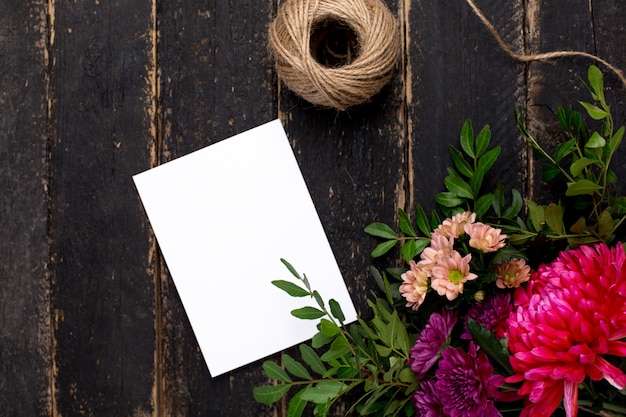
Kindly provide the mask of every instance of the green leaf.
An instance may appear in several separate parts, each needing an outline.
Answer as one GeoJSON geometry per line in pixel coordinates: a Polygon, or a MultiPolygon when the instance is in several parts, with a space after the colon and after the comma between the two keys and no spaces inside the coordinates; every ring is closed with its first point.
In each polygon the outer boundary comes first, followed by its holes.
{"type": "Polygon", "coordinates": [[[552,203],[546,207],[545,212],[545,219],[546,223],[555,234],[561,235],[564,233],[565,229],[564,230],[563,213],[563,208],[559,205],[552,203]]]}
{"type": "Polygon", "coordinates": [[[395,240],[388,240],[377,245],[373,251],[371,252],[371,256],[375,258],[379,257],[387,253],[388,252],[396,245],[397,241],[395,240]]]}
{"type": "Polygon", "coordinates": [[[584,157],[577,160],[571,164],[570,169],[570,173],[575,177],[579,176],[586,167],[595,163],[596,161],[589,158],[584,157]]]}
{"type": "Polygon", "coordinates": [[[270,282],[275,286],[286,292],[293,297],[302,297],[310,295],[309,291],[306,290],[291,282],[283,280],[275,280],[270,282]]]}
{"type": "Polygon", "coordinates": [[[398,221],[400,230],[406,235],[413,237],[415,237],[416,233],[413,228],[410,220],[407,214],[403,209],[399,208],[398,211],[398,221]]]}
{"type": "Polygon", "coordinates": [[[508,352],[490,331],[472,319],[470,318],[467,323],[468,329],[476,342],[486,354],[502,366],[510,374],[514,374],[510,364],[508,352]]]}
{"type": "Polygon", "coordinates": [[[608,113],[597,106],[587,102],[584,102],[580,101],[579,103],[583,106],[591,118],[595,120],[601,120],[605,119],[608,115],[608,113]]]}
{"type": "Polygon", "coordinates": [[[598,67],[594,65],[590,65],[588,69],[588,77],[589,83],[593,90],[593,91],[598,98],[598,100],[603,100],[603,93],[604,89],[603,84],[603,75],[601,71],[598,67]]]}
{"type": "Polygon", "coordinates": [[[340,305],[336,300],[330,298],[329,303],[331,314],[342,324],[345,320],[345,315],[344,315],[340,305]]]}
{"type": "Polygon", "coordinates": [[[614,230],[614,221],[609,211],[605,209],[600,215],[598,222],[598,236],[604,240],[611,236],[614,230]]]}
{"type": "Polygon", "coordinates": [[[472,176],[473,171],[470,165],[466,160],[462,152],[452,145],[450,145],[449,150],[452,160],[457,170],[463,175],[468,178],[472,176]]]}
{"type": "Polygon", "coordinates": [[[410,261],[416,257],[418,253],[417,248],[417,241],[415,240],[409,240],[404,244],[403,244],[401,249],[403,260],[404,258],[405,262],[409,262],[410,261]]]}
{"type": "Polygon", "coordinates": [[[460,143],[461,147],[469,157],[475,158],[475,155],[473,147],[474,137],[473,129],[471,121],[467,119],[462,126],[460,136],[460,143]]]}
{"type": "Polygon", "coordinates": [[[606,141],[599,133],[594,131],[592,135],[589,139],[585,144],[585,148],[592,149],[600,148],[605,146],[606,145],[606,141]]]}
{"type": "MultiPolygon", "coordinates": [[[[473,176],[470,178],[469,185],[472,191],[473,196],[479,195],[483,180],[484,180],[485,170],[479,165],[476,169],[473,176]]],[[[471,199],[475,199],[474,197],[471,199]]]]}
{"type": "Polygon", "coordinates": [[[318,291],[314,290],[316,291],[313,291],[312,295],[318,305],[321,309],[325,309],[324,301],[318,291]]]}
{"type": "Polygon", "coordinates": [[[487,152],[480,158],[478,162],[478,166],[482,168],[486,174],[493,165],[499,156],[501,152],[501,146],[496,146],[487,152]]]}
{"type": "Polygon", "coordinates": [[[428,218],[422,206],[419,203],[416,207],[416,223],[419,229],[423,235],[429,237],[432,230],[429,223],[428,218]]]}
{"type": "Polygon", "coordinates": [[[311,344],[313,348],[320,348],[326,345],[332,341],[334,337],[330,337],[325,335],[320,331],[314,335],[312,339],[311,344]]]}
{"type": "Polygon", "coordinates": [[[338,326],[333,322],[327,319],[323,318],[320,321],[319,329],[321,333],[328,337],[333,337],[340,333],[340,330],[338,326]]]}
{"type": "Polygon", "coordinates": [[[365,227],[364,232],[370,235],[387,239],[394,239],[398,237],[396,232],[387,225],[379,222],[375,222],[365,227]]]}
{"type": "Polygon", "coordinates": [[[299,378],[307,380],[311,380],[312,378],[310,374],[305,367],[294,359],[289,355],[283,352],[282,357],[283,364],[287,371],[293,375],[299,378]]]}
{"type": "Polygon", "coordinates": [[[317,384],[317,385],[307,388],[302,392],[301,397],[302,400],[324,405],[328,400],[338,397],[348,386],[342,382],[338,381],[325,381],[317,384]]]}
{"type": "Polygon", "coordinates": [[[542,167],[542,180],[546,182],[550,182],[551,181],[558,176],[561,172],[559,168],[554,166],[550,164],[544,164],[542,167]]]}
{"type": "Polygon", "coordinates": [[[288,383],[293,381],[284,370],[283,368],[276,363],[272,361],[265,361],[263,364],[263,369],[265,373],[269,378],[288,383]]]}
{"type": "Polygon", "coordinates": [[[285,265],[292,275],[294,275],[296,278],[301,279],[300,275],[299,274],[295,269],[289,262],[282,258],[279,260],[285,265]]]}
{"type": "Polygon", "coordinates": [[[306,389],[306,387],[294,395],[289,402],[287,413],[287,417],[301,417],[307,405],[307,401],[302,399],[302,394],[306,389]]]}
{"type": "Polygon", "coordinates": [[[317,374],[322,375],[327,371],[324,365],[319,356],[311,347],[306,344],[301,344],[299,348],[303,360],[308,364],[312,371],[316,372],[317,374]]]}
{"type": "Polygon", "coordinates": [[[572,153],[576,148],[576,139],[571,139],[563,143],[558,146],[555,152],[554,158],[556,162],[560,161],[568,155],[572,153]]]}
{"type": "Polygon", "coordinates": [[[572,184],[569,185],[565,193],[566,196],[570,196],[585,195],[593,194],[594,192],[602,189],[602,187],[595,183],[589,180],[585,179],[581,179],[572,184]]]}
{"type": "Polygon", "coordinates": [[[253,396],[256,401],[260,403],[268,405],[278,401],[289,391],[291,385],[285,384],[278,384],[280,385],[269,386],[257,387],[253,389],[253,396]]]}
{"type": "Polygon", "coordinates": [[[468,183],[467,184],[464,180],[457,176],[448,176],[444,179],[444,183],[448,191],[459,197],[464,198],[473,198],[472,191],[468,183]]]}
{"type": "Polygon", "coordinates": [[[527,200],[527,204],[530,218],[535,231],[541,231],[542,227],[545,222],[545,207],[538,205],[532,200],[527,200]]]}
{"type": "Polygon", "coordinates": [[[620,145],[624,136],[625,131],[625,127],[621,126],[613,135],[609,141],[609,148],[612,154],[615,152],[620,145]]]}
{"type": "Polygon", "coordinates": [[[463,204],[465,200],[458,197],[454,194],[450,192],[443,192],[436,195],[435,199],[437,203],[444,207],[452,208],[453,207],[457,207],[463,204]]]}
{"type": "Polygon", "coordinates": [[[487,212],[491,206],[495,198],[494,194],[487,194],[482,196],[475,202],[474,207],[474,211],[476,214],[478,219],[482,218],[487,212]]]}
{"type": "Polygon", "coordinates": [[[313,319],[317,319],[324,316],[325,314],[324,312],[314,307],[307,306],[298,309],[292,310],[291,313],[293,316],[302,319],[306,319],[308,320],[313,319]]]}
{"type": "Polygon", "coordinates": [[[377,352],[380,356],[385,358],[390,356],[392,349],[389,347],[384,346],[377,344],[375,344],[375,347],[377,352]]]}
{"type": "Polygon", "coordinates": [[[489,145],[491,137],[491,133],[489,125],[485,125],[481,131],[476,137],[475,141],[476,145],[475,150],[476,157],[479,157],[485,152],[489,145]]]}
{"type": "Polygon", "coordinates": [[[523,207],[523,200],[521,195],[517,189],[511,189],[512,199],[511,206],[507,209],[503,215],[504,218],[510,219],[514,219],[518,214],[523,207]]]}

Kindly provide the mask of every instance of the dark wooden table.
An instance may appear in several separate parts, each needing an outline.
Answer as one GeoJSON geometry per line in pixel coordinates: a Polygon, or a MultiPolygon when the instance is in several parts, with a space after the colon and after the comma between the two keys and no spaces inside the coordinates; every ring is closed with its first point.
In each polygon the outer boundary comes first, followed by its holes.
{"type": "MultiPolygon", "coordinates": [[[[252,387],[266,382],[259,362],[211,380],[131,179],[132,175],[278,117],[282,120],[348,285],[361,312],[372,281],[367,273],[374,241],[363,233],[363,227],[373,221],[393,222],[397,206],[410,211],[417,201],[433,208],[433,194],[442,190],[450,143],[456,143],[462,122],[470,117],[477,128],[490,123],[494,141],[503,147],[499,179],[531,196],[548,195],[512,118],[515,105],[526,111],[534,134],[553,144],[557,106],[588,98],[579,81],[591,60],[575,58],[525,65],[512,60],[501,49],[463,0],[386,1],[399,20],[402,37],[402,55],[391,83],[370,102],[342,113],[315,108],[292,94],[277,80],[267,46],[267,27],[276,11],[278,1],[240,0],[206,1],[185,0],[1,0],[0,38],[0,416],[286,416],[285,408],[268,408],[253,402],[252,387]]],[[[559,50],[578,50],[596,54],[626,71],[626,8],[621,0],[480,0],[479,5],[514,51],[532,53],[559,50]]],[[[624,124],[626,90],[615,76],[607,73],[608,97],[624,124]]],[[[234,291],[231,301],[254,314],[255,299],[240,300],[234,291]]],[[[243,247],[253,250],[264,242],[245,242],[243,247]]],[[[625,165],[622,151],[616,165],[625,165]]],[[[380,265],[395,263],[393,255],[380,265]]]]}

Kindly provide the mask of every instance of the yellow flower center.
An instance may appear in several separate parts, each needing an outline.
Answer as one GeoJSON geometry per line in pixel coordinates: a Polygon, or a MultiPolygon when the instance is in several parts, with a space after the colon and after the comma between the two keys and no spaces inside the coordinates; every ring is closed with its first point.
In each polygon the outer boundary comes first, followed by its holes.
{"type": "Polygon", "coordinates": [[[463,279],[465,275],[460,271],[458,270],[451,270],[448,277],[450,282],[451,282],[456,285],[458,285],[463,279]]]}

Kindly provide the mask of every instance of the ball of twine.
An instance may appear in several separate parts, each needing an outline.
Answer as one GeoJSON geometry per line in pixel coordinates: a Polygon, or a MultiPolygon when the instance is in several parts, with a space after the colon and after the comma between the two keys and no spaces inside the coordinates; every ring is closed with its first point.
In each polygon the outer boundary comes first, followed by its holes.
{"type": "Polygon", "coordinates": [[[270,48],[273,54],[278,75],[289,89],[313,104],[343,110],[371,99],[390,79],[396,63],[400,45],[396,20],[381,0],[287,0],[279,9],[277,16],[270,26],[269,35],[270,48]]]}

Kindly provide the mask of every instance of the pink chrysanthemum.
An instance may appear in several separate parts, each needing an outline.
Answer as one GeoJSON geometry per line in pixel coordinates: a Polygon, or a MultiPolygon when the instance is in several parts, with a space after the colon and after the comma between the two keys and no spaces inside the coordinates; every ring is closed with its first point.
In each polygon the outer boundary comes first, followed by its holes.
{"type": "Polygon", "coordinates": [[[435,374],[437,379],[435,389],[443,405],[443,411],[451,417],[496,417],[501,416],[494,403],[494,399],[500,396],[498,388],[504,381],[504,377],[493,374],[493,368],[484,352],[478,352],[475,344],[471,341],[467,353],[461,348],[451,347],[443,351],[439,367],[435,374]]]}
{"type": "Polygon", "coordinates": [[[497,278],[496,283],[497,287],[504,289],[505,288],[517,288],[523,283],[529,280],[531,272],[529,267],[523,259],[511,259],[508,263],[498,264],[494,266],[497,278]]]}
{"type": "Polygon", "coordinates": [[[453,251],[454,242],[454,238],[449,238],[442,235],[433,234],[431,238],[431,242],[429,246],[423,250],[420,256],[421,260],[417,265],[430,276],[433,268],[437,263],[440,258],[450,256],[453,251]]]}
{"type": "Polygon", "coordinates": [[[433,268],[432,273],[431,287],[441,296],[445,296],[450,300],[456,299],[460,293],[463,293],[465,283],[470,280],[476,279],[477,275],[471,272],[469,266],[471,259],[471,253],[463,257],[456,251],[453,251],[451,255],[447,257],[443,257],[438,259],[436,264],[433,268]]]}
{"type": "Polygon", "coordinates": [[[420,268],[412,259],[409,263],[410,265],[410,269],[401,275],[403,282],[400,286],[400,292],[407,302],[405,307],[410,307],[414,310],[417,310],[424,301],[429,287],[428,277],[427,273],[420,268]]]}
{"type": "Polygon", "coordinates": [[[510,382],[523,382],[518,394],[528,395],[528,403],[521,416],[550,416],[562,400],[568,417],[575,417],[577,413],[578,386],[587,376],[596,381],[604,379],[619,389],[626,387],[626,375],[618,368],[607,361],[606,356],[626,357],[626,342],[621,341],[626,335],[626,257],[621,244],[610,250],[604,243],[593,247],[584,246],[578,249],[564,252],[550,265],[542,265],[529,281],[527,288],[519,287],[514,294],[514,302],[517,308],[507,320],[507,335],[512,356],[511,364],[516,374],[506,380],[510,382]]]}
{"type": "Polygon", "coordinates": [[[469,212],[459,213],[450,218],[445,219],[437,228],[433,233],[435,235],[441,235],[447,238],[457,238],[465,233],[465,225],[470,224],[474,222],[477,214],[467,211],[469,212]]]}
{"type": "Polygon", "coordinates": [[[507,235],[501,234],[501,230],[480,222],[470,223],[465,225],[465,232],[470,236],[469,244],[471,247],[485,253],[494,252],[504,247],[507,235]]]}
{"type": "Polygon", "coordinates": [[[466,317],[465,328],[465,333],[460,337],[464,339],[471,339],[472,337],[467,328],[467,319],[470,318],[490,331],[499,339],[503,337],[506,327],[506,322],[512,311],[512,307],[510,294],[497,293],[481,302],[474,303],[468,312],[466,317]]]}
{"type": "Polygon", "coordinates": [[[415,344],[410,351],[410,356],[407,363],[416,374],[415,379],[421,379],[437,361],[440,357],[441,351],[449,345],[451,333],[457,320],[457,312],[444,309],[441,314],[435,312],[430,316],[429,321],[421,332],[415,344]]]}
{"type": "Polygon", "coordinates": [[[435,389],[435,381],[431,379],[421,381],[418,389],[414,393],[411,399],[416,411],[416,417],[450,417],[443,410],[443,404],[435,389]]]}

